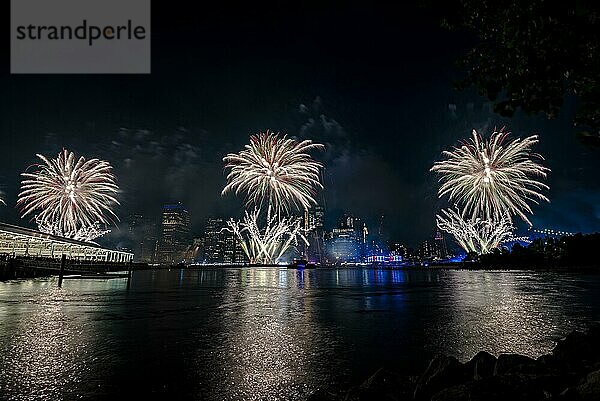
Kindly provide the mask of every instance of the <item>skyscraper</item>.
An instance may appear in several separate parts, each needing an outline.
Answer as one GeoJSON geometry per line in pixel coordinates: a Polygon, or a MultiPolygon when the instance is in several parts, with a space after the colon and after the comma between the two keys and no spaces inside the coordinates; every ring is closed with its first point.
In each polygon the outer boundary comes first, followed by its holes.
{"type": "Polygon", "coordinates": [[[436,258],[441,259],[446,259],[449,255],[449,253],[444,234],[438,229],[434,237],[434,253],[436,258]]]}
{"type": "Polygon", "coordinates": [[[324,210],[322,206],[316,205],[309,209],[305,209],[303,223],[305,231],[318,230],[322,230],[324,226],[324,210]]]}
{"type": "Polygon", "coordinates": [[[324,239],[325,235],[324,228],[324,210],[322,206],[317,205],[305,210],[303,218],[303,224],[308,242],[308,246],[302,241],[300,245],[300,250],[304,257],[308,258],[309,261],[319,263],[323,261],[324,251],[324,239]]]}
{"type": "Polygon", "coordinates": [[[206,263],[227,264],[238,264],[248,262],[240,243],[233,232],[227,229],[226,221],[220,218],[209,217],[206,222],[203,240],[203,256],[202,260],[206,263]]]}
{"type": "Polygon", "coordinates": [[[159,259],[161,263],[169,264],[180,263],[185,259],[185,254],[191,240],[190,235],[190,222],[189,213],[181,202],[163,205],[162,218],[162,233],[159,245],[159,259]]]}
{"type": "Polygon", "coordinates": [[[139,213],[133,213],[128,216],[128,230],[131,243],[131,248],[134,253],[134,260],[138,262],[155,263],[157,239],[156,222],[152,219],[139,213]]]}
{"type": "Polygon", "coordinates": [[[223,228],[225,228],[225,223],[223,219],[219,218],[209,217],[206,222],[203,239],[203,261],[206,263],[223,263],[225,242],[222,232],[223,228]]]}
{"type": "Polygon", "coordinates": [[[338,223],[338,227],[333,229],[327,248],[330,260],[335,263],[340,262],[360,262],[364,257],[367,244],[367,239],[368,231],[363,221],[359,218],[355,217],[350,214],[344,214],[338,223]]]}
{"type": "Polygon", "coordinates": [[[449,254],[446,242],[444,235],[440,230],[436,230],[435,235],[431,238],[426,240],[420,245],[419,250],[419,257],[423,260],[428,259],[435,260],[439,260],[446,259],[449,254]]]}
{"type": "Polygon", "coordinates": [[[429,260],[435,257],[434,246],[434,242],[430,239],[425,239],[419,246],[417,253],[418,257],[422,260],[429,260]]]}

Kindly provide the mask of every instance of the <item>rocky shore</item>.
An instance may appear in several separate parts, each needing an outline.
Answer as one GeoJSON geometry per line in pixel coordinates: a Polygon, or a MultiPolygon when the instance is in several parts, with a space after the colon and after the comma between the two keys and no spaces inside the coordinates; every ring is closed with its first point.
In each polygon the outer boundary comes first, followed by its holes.
{"type": "Polygon", "coordinates": [[[534,359],[519,354],[502,354],[497,357],[484,351],[480,352],[467,362],[461,363],[456,358],[442,355],[435,357],[429,364],[428,368],[419,376],[403,376],[387,369],[380,369],[361,384],[345,391],[334,391],[330,389],[319,389],[309,397],[309,401],[367,401],[376,400],[387,401],[406,400],[427,401],[456,401],[460,400],[483,401],[508,400],[512,401],[531,400],[600,400],[600,324],[592,326],[587,332],[572,331],[566,338],[559,340],[551,353],[534,359]]]}

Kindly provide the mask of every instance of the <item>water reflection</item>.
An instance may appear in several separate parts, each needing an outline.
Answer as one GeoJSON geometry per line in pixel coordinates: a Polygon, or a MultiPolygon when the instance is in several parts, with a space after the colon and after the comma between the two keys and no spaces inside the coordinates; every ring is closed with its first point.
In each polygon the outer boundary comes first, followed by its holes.
{"type": "Polygon", "coordinates": [[[555,339],[600,317],[600,280],[595,276],[544,274],[525,272],[482,272],[431,270],[418,271],[345,269],[329,270],[292,270],[272,268],[152,271],[135,273],[130,292],[124,280],[90,281],[68,280],[60,290],[53,279],[0,283],[0,394],[11,399],[69,399],[80,397],[112,399],[132,390],[134,398],[163,398],[224,400],[244,399],[303,400],[314,388],[331,383],[349,383],[384,365],[414,374],[424,367],[431,355],[440,352],[466,359],[482,348],[494,353],[517,352],[537,356],[551,349],[555,339]]]}
{"type": "Polygon", "coordinates": [[[468,359],[482,348],[496,355],[505,352],[514,352],[536,357],[551,350],[556,340],[565,334],[565,328],[583,328],[590,318],[592,305],[581,304],[581,288],[574,284],[574,276],[553,274],[532,274],[528,272],[467,272],[446,271],[444,275],[446,291],[441,291],[438,301],[445,312],[439,314],[434,324],[430,324],[429,338],[433,349],[452,354],[462,359],[468,359]]]}
{"type": "Polygon", "coordinates": [[[79,282],[69,288],[58,289],[55,280],[44,281],[34,280],[11,284],[11,288],[19,291],[2,292],[0,311],[2,317],[0,363],[2,367],[0,393],[11,394],[11,399],[20,400],[70,399],[81,396],[90,384],[83,379],[88,375],[97,349],[94,338],[96,334],[95,323],[86,318],[86,314],[93,311],[93,307],[83,300],[93,296],[88,291],[96,291],[95,285],[88,282],[79,282]]]}
{"type": "Polygon", "coordinates": [[[198,366],[204,367],[210,361],[217,366],[208,389],[201,390],[201,395],[218,394],[218,399],[245,400],[283,399],[287,400],[304,399],[316,386],[327,384],[328,370],[336,363],[323,366],[322,360],[335,361],[337,346],[334,335],[315,321],[313,313],[313,298],[303,291],[311,287],[307,272],[283,269],[265,269],[251,269],[243,274],[245,286],[239,286],[235,277],[231,277],[226,286],[223,299],[226,311],[223,315],[221,345],[215,356],[200,351],[198,366]]]}

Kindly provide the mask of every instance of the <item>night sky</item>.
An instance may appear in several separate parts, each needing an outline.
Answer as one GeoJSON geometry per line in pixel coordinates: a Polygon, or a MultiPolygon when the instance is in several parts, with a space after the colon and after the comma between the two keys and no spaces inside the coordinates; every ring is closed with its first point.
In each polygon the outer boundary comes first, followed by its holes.
{"type": "MultiPolygon", "coordinates": [[[[269,129],[327,144],[327,151],[314,155],[325,164],[325,190],[322,194],[330,227],[345,209],[363,218],[372,226],[384,216],[384,228],[391,238],[413,246],[434,232],[434,213],[446,204],[436,199],[437,179],[428,171],[443,149],[470,135],[471,128],[487,131],[504,125],[517,136],[538,133],[542,141],[536,149],[545,156],[552,173],[549,178],[551,203],[534,208],[533,224],[537,226],[580,232],[600,231],[600,151],[578,143],[571,122],[576,101],[568,98],[558,120],[520,115],[506,120],[491,112],[492,105],[474,91],[457,92],[452,83],[463,75],[455,62],[475,40],[465,33],[451,33],[439,27],[439,18],[430,8],[338,2],[269,5],[221,3],[194,9],[189,1],[154,2],[152,13],[152,75],[9,75],[9,38],[7,25],[0,68],[0,127],[1,133],[0,186],[8,205],[0,208],[0,220],[29,226],[33,223],[21,220],[14,208],[20,179],[19,173],[36,161],[35,152],[54,157],[63,146],[87,157],[103,157],[114,166],[122,192],[117,213],[125,224],[130,211],[158,216],[162,202],[183,201],[191,213],[194,233],[199,234],[207,215],[236,216],[242,211],[243,199],[219,196],[225,180],[221,158],[227,153],[240,151],[250,134],[269,129]]],[[[113,241],[123,235],[123,226],[111,234],[113,241]]]]}

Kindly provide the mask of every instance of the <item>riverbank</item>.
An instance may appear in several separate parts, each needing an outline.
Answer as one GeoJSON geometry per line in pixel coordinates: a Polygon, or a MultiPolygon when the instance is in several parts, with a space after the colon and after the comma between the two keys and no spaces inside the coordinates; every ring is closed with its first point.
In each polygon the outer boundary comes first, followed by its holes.
{"type": "Polygon", "coordinates": [[[309,401],[355,401],[380,400],[397,401],[404,400],[427,401],[457,401],[461,400],[480,401],[509,400],[513,401],[546,400],[600,400],[600,324],[595,324],[587,332],[573,331],[567,337],[558,341],[551,353],[543,355],[535,359],[520,354],[502,354],[497,357],[485,351],[481,351],[465,364],[453,357],[441,355],[434,358],[424,372],[418,376],[405,376],[383,368],[378,370],[361,384],[342,391],[324,388],[319,389],[309,397],[309,401]]]}
{"type": "MultiPolygon", "coordinates": [[[[486,266],[476,263],[459,263],[422,266],[418,265],[397,265],[393,266],[379,265],[369,265],[319,266],[315,268],[298,268],[294,266],[278,265],[233,265],[229,264],[219,265],[156,265],[150,266],[144,263],[133,263],[132,271],[154,270],[158,271],[178,269],[191,270],[208,270],[258,268],[286,268],[294,270],[324,270],[357,269],[384,271],[392,270],[397,271],[425,271],[448,270],[487,271],[523,271],[569,273],[600,273],[600,266],[552,266],[548,267],[534,266],[486,266]]],[[[58,276],[60,269],[59,262],[55,260],[27,260],[11,260],[0,263],[0,281],[19,279],[28,279],[41,277],[58,276]]],[[[90,274],[100,274],[128,270],[128,264],[118,263],[102,263],[70,262],[65,270],[65,275],[90,274]]]]}
{"type": "Polygon", "coordinates": [[[481,271],[524,271],[547,272],[580,272],[589,273],[600,272],[600,264],[592,265],[564,266],[557,265],[547,266],[535,266],[521,265],[509,266],[485,265],[480,263],[462,262],[455,263],[420,265],[416,264],[394,265],[367,265],[363,264],[331,265],[320,265],[316,267],[306,268],[298,268],[294,266],[280,265],[235,265],[223,264],[176,266],[154,266],[149,269],[196,269],[200,270],[207,269],[224,269],[263,268],[267,267],[280,268],[287,268],[299,270],[324,270],[357,269],[380,270],[416,270],[420,271],[437,270],[458,270],[481,271]]]}

